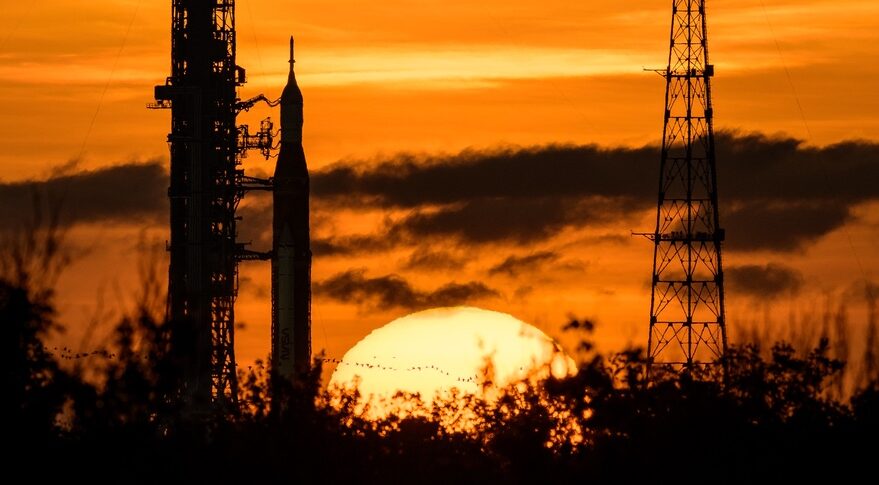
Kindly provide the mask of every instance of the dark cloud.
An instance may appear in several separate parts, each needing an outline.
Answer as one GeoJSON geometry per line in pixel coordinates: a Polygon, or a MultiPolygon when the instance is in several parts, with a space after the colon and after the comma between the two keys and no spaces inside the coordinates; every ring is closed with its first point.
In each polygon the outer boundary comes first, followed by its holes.
{"type": "Polygon", "coordinates": [[[514,293],[514,298],[517,300],[522,300],[526,298],[534,292],[534,287],[530,285],[528,285],[517,288],[514,293]]]}
{"type": "MultiPolygon", "coordinates": [[[[540,147],[512,148],[479,151],[470,149],[454,155],[436,156],[401,154],[389,161],[351,162],[335,165],[312,175],[312,187],[316,196],[327,199],[351,199],[371,205],[402,207],[418,207],[429,204],[446,204],[482,198],[517,198],[621,196],[654,202],[658,174],[659,150],[656,146],[604,148],[593,145],[550,145],[540,147]]],[[[734,201],[765,198],[775,200],[829,200],[858,201],[877,197],[879,190],[874,182],[879,176],[879,144],[867,141],[850,141],[824,147],[806,147],[801,140],[788,137],[722,132],[716,136],[719,184],[722,197],[734,201]]]]}
{"type": "Polygon", "coordinates": [[[851,216],[848,205],[806,201],[787,203],[775,203],[771,201],[752,201],[740,205],[722,215],[722,225],[727,227],[727,245],[732,248],[742,250],[752,250],[769,249],[785,251],[796,250],[850,221],[851,216]]]}
{"type": "Polygon", "coordinates": [[[780,201],[817,201],[857,202],[878,197],[879,189],[874,182],[879,176],[879,143],[867,141],[848,141],[824,147],[806,147],[803,141],[788,137],[771,137],[760,134],[738,135],[734,133],[723,133],[717,138],[718,182],[721,195],[737,201],[760,199],[780,201]]]}
{"type": "Polygon", "coordinates": [[[245,203],[240,205],[236,213],[240,219],[236,225],[239,241],[253,244],[253,249],[264,250],[271,247],[272,241],[272,218],[273,214],[271,193],[253,193],[246,196],[245,203]]]}
{"type": "Polygon", "coordinates": [[[498,198],[476,199],[457,204],[412,211],[407,215],[395,220],[387,219],[381,228],[372,234],[333,236],[316,240],[312,243],[315,254],[332,255],[349,255],[388,250],[401,245],[413,245],[436,240],[458,241],[470,245],[476,244],[509,243],[526,244],[544,240],[569,227],[579,224],[603,223],[616,219],[626,219],[635,213],[627,201],[615,201],[605,198],[595,197],[573,200],[546,197],[539,199],[508,199],[498,198]]]}
{"type": "MultiPolygon", "coordinates": [[[[527,242],[548,238],[564,228],[603,223],[615,217],[627,217],[651,209],[655,204],[659,151],[657,147],[603,149],[596,146],[552,145],[543,147],[467,150],[455,155],[441,156],[401,155],[391,160],[340,164],[314,174],[312,184],[316,195],[329,205],[410,209],[412,213],[381,232],[416,237],[453,237],[468,243],[527,242]]],[[[801,247],[843,225],[850,217],[851,205],[879,197],[879,144],[868,142],[847,142],[821,148],[804,146],[800,140],[755,134],[743,135],[726,132],[717,135],[718,171],[722,226],[727,230],[729,248],[736,250],[768,250],[787,251],[801,247]]]]}
{"type": "Polygon", "coordinates": [[[270,298],[271,294],[271,288],[266,284],[264,284],[255,280],[252,277],[243,275],[239,277],[239,291],[242,293],[249,293],[257,298],[266,299],[270,298]]]}
{"type": "Polygon", "coordinates": [[[409,257],[403,265],[404,269],[438,270],[443,269],[464,268],[468,262],[465,258],[456,255],[448,251],[442,250],[436,250],[426,247],[420,247],[411,253],[409,257]]]}
{"type": "Polygon", "coordinates": [[[528,199],[508,198],[479,198],[429,211],[417,211],[397,222],[391,229],[416,239],[424,237],[454,237],[468,243],[516,242],[527,243],[543,240],[571,225],[606,222],[617,216],[622,218],[625,214],[615,201],[593,197],[573,200],[567,197],[541,197],[528,199]]]}
{"type": "Polygon", "coordinates": [[[804,280],[802,275],[798,270],[782,264],[770,263],[764,266],[760,265],[747,265],[727,267],[724,271],[725,279],[731,292],[765,299],[797,293],[801,288],[804,280]]]}
{"type": "Polygon", "coordinates": [[[433,291],[424,291],[414,288],[408,281],[397,275],[389,275],[372,278],[366,276],[364,268],[340,273],[313,285],[316,294],[328,297],[341,302],[368,305],[380,310],[399,308],[410,310],[433,307],[457,305],[471,301],[499,296],[497,291],[479,282],[457,283],[449,283],[433,291]]]}
{"type": "Polygon", "coordinates": [[[380,252],[389,250],[395,247],[401,242],[398,236],[392,231],[371,235],[361,235],[339,236],[324,237],[312,238],[311,245],[311,250],[316,257],[331,256],[348,256],[370,252],[380,252]]]}
{"type": "Polygon", "coordinates": [[[657,149],[651,147],[637,148],[603,149],[597,146],[550,145],[538,147],[485,150],[466,150],[456,155],[440,156],[420,156],[402,154],[389,161],[338,164],[313,175],[311,187],[318,197],[329,199],[335,198],[345,205],[354,197],[361,203],[391,207],[413,208],[429,204],[450,204],[484,198],[539,199],[572,196],[618,196],[626,194],[641,198],[656,190],[655,174],[658,170],[657,149]],[[632,176],[643,171],[644,177],[632,176]]]}
{"type": "MultiPolygon", "coordinates": [[[[604,148],[593,145],[550,145],[538,147],[511,147],[489,150],[467,150],[454,155],[400,155],[384,160],[340,163],[312,174],[314,221],[331,214],[338,207],[385,211],[393,208],[395,215],[374,233],[339,237],[326,230],[314,242],[315,255],[345,255],[391,249],[398,246],[432,244],[440,239],[463,244],[528,243],[544,240],[570,228],[594,226],[620,220],[630,222],[655,205],[659,158],[658,147],[604,148]]],[[[854,141],[823,147],[810,147],[793,138],[725,132],[717,135],[718,181],[721,206],[721,225],[726,229],[728,249],[789,251],[801,248],[852,220],[852,205],[879,197],[879,143],[854,141]]],[[[76,163],[59,167],[48,180],[0,183],[0,202],[8,227],[32,212],[33,194],[60,201],[64,224],[105,220],[159,222],[167,218],[167,175],[162,164],[152,161],[75,173],[76,163]]],[[[266,197],[255,203],[247,202],[241,206],[239,230],[242,240],[265,246],[270,236],[271,207],[266,197]]]]}
{"type": "Polygon", "coordinates": [[[70,173],[76,166],[72,163],[58,168],[48,180],[0,183],[0,202],[5,228],[15,227],[29,220],[35,210],[60,209],[60,221],[62,225],[109,220],[121,222],[157,222],[167,217],[167,198],[168,178],[164,168],[157,160],[144,163],[132,163],[91,171],[70,173]]]}
{"type": "Polygon", "coordinates": [[[559,259],[559,255],[554,252],[548,251],[542,251],[523,256],[510,256],[500,263],[490,268],[489,275],[504,274],[514,277],[523,272],[532,271],[547,263],[551,263],[559,259]]]}

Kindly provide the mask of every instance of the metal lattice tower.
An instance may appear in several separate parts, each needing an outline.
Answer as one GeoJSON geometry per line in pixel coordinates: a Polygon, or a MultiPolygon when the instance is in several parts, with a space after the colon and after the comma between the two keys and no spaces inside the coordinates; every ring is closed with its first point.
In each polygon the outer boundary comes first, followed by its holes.
{"type": "Polygon", "coordinates": [[[171,74],[164,85],[156,86],[154,108],[171,108],[170,157],[170,219],[168,315],[173,335],[172,348],[180,365],[180,394],[186,406],[195,413],[215,409],[228,410],[237,407],[237,384],[234,345],[234,304],[237,294],[238,260],[265,258],[246,251],[236,241],[236,208],[250,182],[237,167],[247,148],[271,147],[271,122],[256,135],[250,135],[245,127],[236,127],[237,112],[253,105],[252,101],[241,103],[236,88],[245,82],[245,70],[236,64],[235,1],[231,0],[172,0],[171,74]]]}
{"type": "Polygon", "coordinates": [[[719,226],[716,180],[715,152],[710,82],[714,69],[708,58],[705,0],[673,0],[668,68],[659,71],[666,80],[664,123],[656,229],[649,237],[654,243],[654,258],[648,352],[650,366],[669,366],[677,369],[715,363],[725,354],[727,345],[724,311],[724,290],[721,254],[724,231],[719,226]]]}

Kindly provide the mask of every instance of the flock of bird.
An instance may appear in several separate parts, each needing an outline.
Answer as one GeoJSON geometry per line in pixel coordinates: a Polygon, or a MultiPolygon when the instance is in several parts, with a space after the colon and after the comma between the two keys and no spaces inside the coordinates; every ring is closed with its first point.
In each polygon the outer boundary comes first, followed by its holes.
{"type": "MultiPolygon", "coordinates": [[[[448,377],[452,377],[451,373],[433,364],[425,365],[413,365],[409,367],[403,368],[388,366],[376,363],[350,362],[342,359],[332,358],[317,357],[314,359],[330,364],[359,367],[366,369],[373,369],[385,371],[396,372],[402,371],[407,372],[434,372],[448,377]]],[[[464,383],[479,383],[479,376],[473,376],[471,377],[456,377],[455,381],[464,383]]]]}
{"type": "Polygon", "coordinates": [[[105,358],[112,359],[116,358],[116,353],[109,352],[105,350],[95,350],[88,352],[75,352],[71,349],[67,347],[53,347],[53,351],[49,351],[44,347],[40,350],[44,354],[52,357],[56,357],[62,360],[77,360],[93,356],[101,356],[105,358]]]}
{"type": "MultiPolygon", "coordinates": [[[[405,368],[401,368],[374,363],[352,362],[337,358],[328,357],[315,357],[315,361],[320,361],[326,364],[332,364],[338,366],[351,366],[360,368],[394,372],[404,371],[407,372],[434,372],[448,377],[452,377],[451,373],[433,364],[423,365],[413,365],[405,368]]],[[[67,347],[53,347],[52,352],[42,348],[44,354],[64,360],[78,360],[94,356],[99,356],[109,359],[115,359],[118,354],[102,350],[95,350],[88,352],[75,352],[71,349],[67,347]]],[[[470,377],[455,377],[455,382],[468,383],[480,383],[478,375],[470,377]]]]}

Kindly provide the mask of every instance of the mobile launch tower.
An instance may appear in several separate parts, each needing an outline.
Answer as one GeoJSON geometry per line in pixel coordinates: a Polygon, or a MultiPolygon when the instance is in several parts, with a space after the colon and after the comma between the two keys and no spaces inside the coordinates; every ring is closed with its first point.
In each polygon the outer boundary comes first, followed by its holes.
{"type": "MultiPolygon", "coordinates": [[[[170,220],[168,304],[168,319],[172,332],[172,351],[179,364],[179,397],[189,411],[234,410],[237,406],[237,385],[234,340],[235,319],[234,308],[238,287],[238,263],[243,260],[272,259],[274,252],[255,252],[236,241],[236,208],[248,190],[272,190],[272,181],[245,176],[240,164],[248,149],[258,149],[268,158],[273,148],[273,127],[270,118],[263,121],[258,132],[252,135],[247,126],[236,124],[237,115],[261,101],[276,106],[263,95],[247,100],[239,100],[237,88],[246,82],[246,71],[236,63],[235,0],[172,0],[171,55],[171,73],[164,84],[155,87],[155,103],[152,108],[171,108],[170,153],[170,220]]],[[[307,175],[306,171],[305,213],[297,209],[295,218],[304,218],[307,239],[307,175]]],[[[291,264],[301,263],[305,250],[297,248],[289,259],[291,264]]],[[[279,169],[278,173],[287,179],[301,184],[301,169],[295,177],[279,169]]],[[[301,141],[301,94],[299,100],[299,137],[301,141]]],[[[288,130],[282,127],[283,139],[289,138],[288,130]]],[[[293,237],[301,237],[301,231],[291,230],[293,237]]],[[[304,168],[300,143],[298,155],[304,168]]]]}

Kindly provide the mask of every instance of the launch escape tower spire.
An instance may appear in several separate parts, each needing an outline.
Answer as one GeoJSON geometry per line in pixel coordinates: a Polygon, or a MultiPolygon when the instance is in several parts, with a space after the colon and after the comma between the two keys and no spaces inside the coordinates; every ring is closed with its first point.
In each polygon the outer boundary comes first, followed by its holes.
{"type": "Polygon", "coordinates": [[[211,409],[234,410],[237,405],[237,385],[234,346],[234,304],[237,294],[237,264],[242,259],[268,259],[268,255],[245,250],[244,245],[236,242],[236,209],[246,190],[270,190],[270,182],[244,176],[238,166],[247,149],[258,148],[267,156],[272,144],[271,121],[265,119],[258,134],[250,135],[246,126],[236,127],[236,115],[266,97],[262,96],[246,101],[238,100],[237,87],[245,82],[245,70],[236,64],[235,1],[231,0],[172,0],[171,73],[164,85],[156,86],[154,108],[171,108],[170,157],[170,218],[168,316],[172,329],[172,351],[181,364],[179,392],[185,406],[193,412],[205,412],[211,409]]]}
{"type": "Polygon", "coordinates": [[[673,0],[672,19],[668,67],[659,71],[666,81],[666,91],[657,216],[655,232],[646,235],[654,242],[651,308],[648,344],[648,376],[652,366],[669,366],[677,369],[716,363],[726,352],[727,342],[724,309],[724,288],[721,254],[724,231],[719,226],[716,184],[715,153],[710,83],[715,70],[708,60],[707,31],[705,20],[705,0],[673,0]]]}

